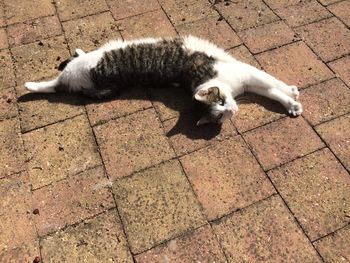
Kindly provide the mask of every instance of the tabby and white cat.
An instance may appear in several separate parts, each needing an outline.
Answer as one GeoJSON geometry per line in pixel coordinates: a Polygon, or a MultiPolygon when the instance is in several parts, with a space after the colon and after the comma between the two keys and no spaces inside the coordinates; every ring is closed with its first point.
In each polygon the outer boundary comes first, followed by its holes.
{"type": "Polygon", "coordinates": [[[246,91],[252,92],[280,102],[292,116],[296,116],[302,114],[302,105],[297,101],[299,94],[297,86],[290,86],[266,73],[256,68],[235,59],[222,49],[203,39],[191,36],[180,38],[158,39],[148,38],[131,41],[113,41],[92,52],[86,53],[77,48],[75,56],[69,59],[61,66],[63,70],[59,76],[51,81],[39,82],[28,82],[24,84],[29,91],[47,93],[59,91],[80,92],[89,96],[99,98],[108,98],[122,90],[132,86],[142,85],[161,86],[165,87],[176,83],[178,87],[186,87],[190,89],[193,95],[194,99],[207,105],[208,112],[198,121],[197,125],[212,122],[221,123],[237,112],[238,108],[234,98],[246,91]]]}

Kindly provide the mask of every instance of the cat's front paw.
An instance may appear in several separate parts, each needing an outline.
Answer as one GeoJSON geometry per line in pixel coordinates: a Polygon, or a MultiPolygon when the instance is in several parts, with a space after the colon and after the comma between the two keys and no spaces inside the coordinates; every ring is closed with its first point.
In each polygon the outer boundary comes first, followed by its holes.
{"type": "Polygon", "coordinates": [[[297,86],[291,85],[293,86],[289,86],[292,98],[295,100],[297,100],[299,97],[299,92],[297,86]]]}
{"type": "Polygon", "coordinates": [[[297,116],[301,115],[303,111],[301,103],[297,102],[298,101],[293,101],[293,103],[292,101],[288,110],[289,114],[294,115],[292,116],[297,116]]]}

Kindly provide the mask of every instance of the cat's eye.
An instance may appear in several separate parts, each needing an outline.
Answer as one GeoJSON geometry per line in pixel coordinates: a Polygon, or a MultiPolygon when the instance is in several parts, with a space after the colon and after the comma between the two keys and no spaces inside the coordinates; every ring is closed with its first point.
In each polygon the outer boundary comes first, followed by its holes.
{"type": "Polygon", "coordinates": [[[220,99],[220,105],[223,106],[224,106],[225,102],[225,100],[224,99],[220,99]]]}

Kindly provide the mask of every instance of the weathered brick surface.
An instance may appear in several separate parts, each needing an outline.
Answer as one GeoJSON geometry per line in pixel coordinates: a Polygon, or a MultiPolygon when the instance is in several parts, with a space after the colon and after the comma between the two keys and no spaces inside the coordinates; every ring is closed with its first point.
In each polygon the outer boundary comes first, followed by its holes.
{"type": "Polygon", "coordinates": [[[239,35],[243,41],[247,46],[252,53],[257,53],[273,48],[286,44],[290,43],[297,39],[298,39],[294,32],[282,21],[271,23],[263,26],[243,31],[239,32],[239,35]],[[259,41],[255,40],[259,39],[259,41]]]}
{"type": "Polygon", "coordinates": [[[175,151],[178,156],[191,152],[209,145],[213,142],[227,139],[227,138],[231,137],[237,133],[230,121],[226,121],[223,125],[204,125],[197,127],[196,124],[200,117],[201,116],[186,116],[179,118],[174,118],[170,120],[164,122],[164,128],[167,135],[175,151]]]}
{"type": "Polygon", "coordinates": [[[315,242],[315,246],[319,252],[326,262],[345,262],[349,259],[350,253],[350,249],[348,245],[347,245],[350,239],[350,226],[348,226],[330,235],[315,242]]]}
{"type": "Polygon", "coordinates": [[[263,1],[259,0],[253,0],[249,1],[224,1],[217,5],[217,7],[221,14],[227,19],[229,23],[236,31],[240,31],[246,29],[269,23],[278,20],[278,17],[265,5],[263,1]]]}
{"type": "Polygon", "coordinates": [[[18,95],[18,104],[20,116],[21,128],[22,133],[38,128],[79,115],[83,113],[82,99],[78,96],[70,94],[30,94],[24,86],[24,85],[16,86],[16,91],[18,95]]]}
{"type": "Polygon", "coordinates": [[[330,80],[301,91],[300,100],[304,107],[303,115],[312,125],[316,125],[322,122],[326,121],[343,114],[350,112],[350,90],[341,80],[337,79],[330,80]]]}
{"type": "Polygon", "coordinates": [[[225,262],[226,260],[224,255],[213,232],[209,226],[204,226],[186,235],[167,242],[137,256],[136,257],[136,263],[161,263],[167,260],[171,262],[181,262],[185,263],[198,262],[225,262]]]}
{"type": "Polygon", "coordinates": [[[86,172],[70,177],[46,187],[37,190],[33,192],[33,202],[32,206],[33,210],[38,209],[39,212],[34,218],[39,235],[43,236],[56,231],[68,225],[71,225],[102,212],[114,206],[114,201],[112,195],[109,191],[111,183],[107,178],[102,167],[97,167],[86,172]]]}
{"type": "Polygon", "coordinates": [[[32,184],[35,189],[49,184],[56,181],[78,173],[92,167],[99,165],[101,162],[91,129],[85,116],[81,115],[74,118],[39,129],[27,133],[23,135],[28,159],[28,171],[32,184]]]}
{"type": "Polygon", "coordinates": [[[3,49],[8,47],[7,32],[6,34],[5,28],[0,28],[0,49],[3,49]]]}
{"type": "Polygon", "coordinates": [[[263,68],[269,73],[290,85],[296,85],[301,87],[320,82],[324,80],[329,79],[333,76],[332,72],[319,60],[318,60],[316,55],[302,42],[297,42],[274,50],[265,52],[255,56],[263,68]]]}
{"type": "Polygon", "coordinates": [[[337,3],[336,3],[327,7],[331,12],[341,20],[348,26],[350,26],[350,1],[348,0],[347,0],[337,3]]]}
{"type": "Polygon", "coordinates": [[[350,86],[350,56],[346,56],[344,57],[339,59],[329,63],[330,64],[328,64],[333,71],[346,83],[349,88],[350,86]]]}
{"type": "Polygon", "coordinates": [[[244,136],[251,146],[253,151],[265,169],[270,169],[276,166],[316,150],[324,146],[322,142],[315,132],[311,128],[302,117],[294,118],[287,117],[251,131],[244,134],[244,136]]]}
{"type": "Polygon", "coordinates": [[[204,209],[206,215],[209,220],[213,220],[233,211],[249,205],[274,193],[273,188],[246,145],[244,143],[240,136],[218,143],[216,143],[209,147],[183,157],[180,159],[186,173],[204,209]],[[244,161],[245,166],[241,166],[244,161]]]}
{"type": "Polygon", "coordinates": [[[0,262],[256,262],[321,262],[320,254],[325,262],[344,262],[350,258],[348,246],[349,232],[350,113],[349,0],[152,0],[148,1],[80,0],[2,0],[0,6],[0,262]],[[58,65],[73,54],[77,47],[90,52],[112,39],[130,39],[149,37],[184,36],[189,34],[207,39],[223,48],[237,59],[262,69],[288,84],[299,86],[304,112],[299,118],[289,117],[284,107],[277,102],[254,94],[246,94],[238,98],[239,111],[222,125],[204,125],[196,128],[196,123],[203,114],[193,101],[192,95],[174,84],[165,89],[134,88],[107,100],[93,100],[78,94],[31,94],[24,88],[24,82],[46,80],[59,76],[58,65]]]}
{"type": "Polygon", "coordinates": [[[33,220],[33,215],[31,211],[31,194],[26,173],[20,173],[0,180],[0,191],[1,197],[0,201],[1,209],[0,218],[1,222],[0,227],[0,262],[32,262],[35,257],[40,255],[39,244],[33,220]]]}
{"type": "Polygon", "coordinates": [[[57,2],[56,3],[56,4],[59,16],[62,22],[63,21],[64,21],[82,17],[89,15],[90,15],[103,12],[108,10],[108,7],[105,0],[61,0],[57,2]]]}
{"type": "Polygon", "coordinates": [[[129,263],[133,262],[130,252],[127,247],[127,243],[123,232],[122,227],[115,210],[114,209],[90,219],[86,220],[79,224],[58,232],[51,236],[48,236],[41,241],[43,261],[47,262],[104,262],[121,262],[129,263]]]}
{"type": "Polygon", "coordinates": [[[174,154],[164,134],[160,123],[153,109],[144,111],[111,121],[103,125],[95,127],[94,129],[101,152],[108,174],[114,179],[128,175],[134,172],[151,166],[172,158],[174,154]]]}
{"type": "Polygon", "coordinates": [[[143,1],[135,0],[123,1],[119,1],[107,0],[107,3],[113,15],[116,20],[122,19],[128,17],[134,16],[148,12],[160,9],[161,7],[158,2],[157,0],[143,1]]]}
{"type": "Polygon", "coordinates": [[[241,210],[214,223],[213,228],[224,250],[229,262],[243,262],[247,261],[256,262],[311,262],[322,262],[314,249],[306,237],[297,225],[293,217],[285,206],[280,197],[274,196],[268,199],[241,210]]]}
{"type": "Polygon", "coordinates": [[[52,15],[55,13],[54,3],[50,1],[44,0],[23,1],[19,0],[4,0],[3,3],[4,4],[5,16],[8,25],[11,24],[22,22],[32,19],[45,16],[52,15]]]}
{"type": "Polygon", "coordinates": [[[118,21],[119,28],[121,31],[122,36],[126,39],[132,39],[144,37],[171,37],[177,35],[172,25],[165,14],[162,10],[157,10],[159,11],[154,11],[137,16],[128,18],[118,21]]]}
{"type": "Polygon", "coordinates": [[[189,229],[192,229],[205,223],[199,208],[198,203],[184,174],[178,161],[170,161],[129,177],[117,181],[114,185],[114,192],[117,204],[131,248],[132,253],[139,253],[161,242],[174,237],[189,229]]]}
{"type": "Polygon", "coordinates": [[[152,107],[152,103],[150,102],[145,94],[144,90],[140,89],[131,89],[133,90],[123,91],[116,99],[108,101],[88,101],[86,107],[89,118],[92,125],[95,125],[103,123],[111,119],[115,119],[126,115],[152,107]]]}
{"type": "Polygon", "coordinates": [[[94,50],[104,44],[111,40],[120,39],[121,37],[117,27],[117,25],[112,16],[109,12],[106,12],[99,14],[85,17],[81,19],[71,20],[63,23],[63,28],[65,32],[71,52],[73,55],[76,48],[79,48],[85,51],[85,52],[94,50]]]}
{"type": "Polygon", "coordinates": [[[13,67],[9,50],[5,49],[0,51],[0,68],[2,69],[0,72],[0,81],[1,85],[0,86],[0,90],[3,89],[10,87],[13,87],[15,84],[15,79],[13,67]]]}
{"type": "Polygon", "coordinates": [[[232,30],[225,20],[216,15],[212,17],[206,18],[196,21],[178,26],[176,28],[181,35],[193,35],[210,40],[214,43],[225,49],[228,49],[239,45],[242,43],[236,34],[232,30]]]}
{"type": "Polygon", "coordinates": [[[23,144],[20,132],[19,122],[17,118],[12,119],[4,120],[0,122],[0,140],[1,144],[0,153],[1,164],[0,169],[0,178],[6,177],[11,174],[16,173],[25,169],[25,160],[23,144]]]}
{"type": "Polygon", "coordinates": [[[62,34],[61,26],[58,18],[55,14],[54,16],[43,17],[21,23],[16,24],[8,26],[9,43],[11,46],[25,44],[55,36],[62,34]]]}
{"type": "Polygon", "coordinates": [[[316,54],[320,56],[322,60],[327,61],[333,60],[342,56],[350,52],[350,32],[338,19],[334,18],[331,18],[317,22],[301,27],[296,30],[305,41],[316,53],[316,54]]]}
{"type": "Polygon", "coordinates": [[[270,171],[268,175],[272,180],[281,195],[311,240],[315,240],[332,232],[339,228],[344,226],[350,222],[350,218],[348,216],[350,212],[350,177],[346,171],[327,148],[290,163],[280,168],[270,171]]]}
{"type": "Polygon", "coordinates": [[[7,88],[9,89],[0,90],[0,120],[13,117],[17,115],[16,97],[15,92],[13,88],[7,88]]]}
{"type": "Polygon", "coordinates": [[[295,27],[311,23],[312,22],[320,20],[327,17],[330,17],[331,15],[326,8],[325,8],[315,0],[310,0],[306,1],[300,1],[296,5],[292,5],[285,8],[274,10],[280,17],[286,21],[286,23],[292,27],[295,27]]]}
{"type": "Polygon", "coordinates": [[[316,129],[320,136],[324,139],[331,149],[334,152],[347,168],[350,171],[350,136],[349,132],[350,126],[350,115],[348,114],[341,117],[317,126],[316,129]]]}
{"type": "Polygon", "coordinates": [[[203,0],[182,0],[178,1],[164,0],[159,0],[160,3],[170,19],[174,25],[177,25],[191,22],[205,18],[208,18],[208,16],[215,15],[215,11],[211,7],[210,2],[203,0]]]}

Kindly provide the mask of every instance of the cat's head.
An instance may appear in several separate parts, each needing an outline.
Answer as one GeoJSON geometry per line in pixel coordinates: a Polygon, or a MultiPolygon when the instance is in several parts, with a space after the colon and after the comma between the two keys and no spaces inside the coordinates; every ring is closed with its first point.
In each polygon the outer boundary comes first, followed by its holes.
{"type": "Polygon", "coordinates": [[[197,122],[197,126],[207,123],[223,123],[227,119],[229,119],[237,112],[238,108],[236,102],[232,96],[230,87],[224,83],[217,81],[212,81],[199,86],[196,90],[194,95],[194,99],[207,105],[207,113],[197,122]]]}

